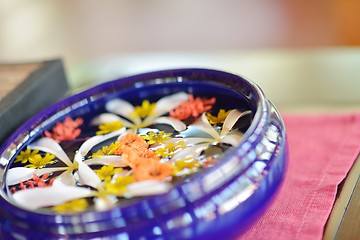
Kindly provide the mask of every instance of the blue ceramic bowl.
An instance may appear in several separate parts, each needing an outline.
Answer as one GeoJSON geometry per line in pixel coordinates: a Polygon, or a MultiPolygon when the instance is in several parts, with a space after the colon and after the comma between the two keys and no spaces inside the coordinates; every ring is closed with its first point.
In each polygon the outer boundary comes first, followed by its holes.
{"type": "Polygon", "coordinates": [[[88,239],[92,238],[115,239],[229,239],[242,233],[261,215],[273,198],[282,181],[286,164],[287,152],[285,126],[276,108],[268,101],[259,87],[239,76],[224,72],[205,69],[179,69],[154,72],[128,77],[105,83],[67,98],[42,111],[24,124],[0,148],[0,180],[2,185],[0,203],[1,228],[0,235],[1,239],[88,239]],[[216,96],[218,104],[231,108],[244,108],[252,110],[252,122],[244,134],[240,144],[235,149],[227,151],[220,162],[214,166],[176,185],[167,193],[143,198],[125,205],[102,211],[92,211],[69,215],[54,214],[27,210],[13,203],[6,181],[6,174],[18,153],[52,126],[57,121],[67,116],[87,116],[102,109],[105,103],[116,96],[135,101],[139,99],[154,99],[182,91],[203,96],[216,96]]]}

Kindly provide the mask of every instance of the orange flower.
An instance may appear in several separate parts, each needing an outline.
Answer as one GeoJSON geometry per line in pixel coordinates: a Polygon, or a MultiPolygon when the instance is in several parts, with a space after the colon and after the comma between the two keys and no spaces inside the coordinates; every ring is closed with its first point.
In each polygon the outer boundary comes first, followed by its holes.
{"type": "Polygon", "coordinates": [[[168,177],[172,174],[173,170],[170,164],[168,163],[164,163],[157,161],[150,161],[146,164],[142,164],[135,168],[134,171],[134,176],[137,181],[154,180],[160,181],[163,180],[168,177]]]}
{"type": "Polygon", "coordinates": [[[203,113],[211,109],[216,100],[216,98],[207,99],[203,99],[198,97],[196,98],[191,94],[189,94],[189,98],[187,101],[183,101],[177,108],[170,112],[170,117],[177,118],[175,119],[183,120],[187,119],[191,117],[197,118],[199,116],[203,113]]]}
{"type": "Polygon", "coordinates": [[[142,137],[136,134],[130,133],[128,133],[119,140],[120,144],[119,148],[115,151],[115,154],[120,155],[127,151],[127,149],[131,148],[132,149],[136,149],[139,151],[143,151],[143,150],[148,148],[149,145],[147,143],[142,137]]]}
{"type": "Polygon", "coordinates": [[[134,169],[140,166],[149,164],[153,161],[159,161],[159,157],[157,157],[153,151],[148,149],[142,150],[144,151],[139,151],[139,149],[134,148],[129,148],[126,150],[127,151],[123,153],[122,158],[127,165],[134,169]]]}

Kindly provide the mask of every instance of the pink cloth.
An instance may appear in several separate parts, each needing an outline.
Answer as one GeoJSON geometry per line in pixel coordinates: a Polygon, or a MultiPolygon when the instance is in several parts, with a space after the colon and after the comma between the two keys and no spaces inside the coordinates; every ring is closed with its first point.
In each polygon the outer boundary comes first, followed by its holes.
{"type": "Polygon", "coordinates": [[[284,117],[286,126],[289,146],[289,156],[288,167],[283,184],[276,198],[270,207],[260,219],[242,236],[238,240],[274,239],[279,240],[284,239],[322,239],[324,227],[334,204],[338,185],[346,176],[360,151],[360,114],[343,114],[341,115],[288,115],[284,117]]]}

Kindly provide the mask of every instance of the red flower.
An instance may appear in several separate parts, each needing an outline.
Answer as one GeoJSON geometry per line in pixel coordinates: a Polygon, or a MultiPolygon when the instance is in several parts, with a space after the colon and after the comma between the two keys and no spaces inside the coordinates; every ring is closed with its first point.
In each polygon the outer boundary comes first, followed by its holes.
{"type": "Polygon", "coordinates": [[[198,97],[196,98],[191,94],[189,94],[189,98],[187,101],[183,101],[179,106],[172,111],[170,113],[170,117],[177,118],[175,119],[183,120],[187,119],[191,117],[196,118],[200,116],[203,113],[211,109],[213,104],[215,104],[216,100],[216,98],[206,99],[198,97]]]}
{"type": "Polygon", "coordinates": [[[45,136],[52,138],[58,142],[60,143],[60,142],[69,140],[73,140],[78,137],[81,133],[81,128],[77,128],[83,124],[83,119],[81,118],[76,118],[74,121],[71,117],[67,116],[62,124],[61,122],[56,123],[55,127],[51,130],[53,132],[45,131],[45,136]]]}
{"type": "MultiPolygon", "coordinates": [[[[40,177],[35,174],[33,174],[33,178],[24,182],[20,182],[19,186],[21,190],[25,189],[39,187],[47,187],[52,185],[54,180],[54,178],[50,179],[47,178],[49,178],[49,174],[44,174],[40,177]]],[[[12,187],[11,190],[12,194],[13,193],[17,191],[15,187],[12,187]]]]}

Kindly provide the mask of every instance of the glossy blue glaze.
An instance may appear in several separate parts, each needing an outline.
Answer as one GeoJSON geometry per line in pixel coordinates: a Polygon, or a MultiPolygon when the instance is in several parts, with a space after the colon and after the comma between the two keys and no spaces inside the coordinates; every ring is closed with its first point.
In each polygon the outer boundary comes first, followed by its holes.
{"type": "Polygon", "coordinates": [[[100,237],[107,239],[229,239],[242,233],[261,215],[273,198],[282,181],[286,164],[287,152],[285,126],[277,110],[266,98],[258,86],[236,75],[219,71],[203,69],[178,69],[141,74],[105,83],[65,99],[44,110],[24,124],[7,140],[0,150],[0,179],[1,183],[0,214],[1,228],[0,235],[1,239],[74,239],[79,238],[84,239],[100,237]],[[60,215],[32,212],[13,205],[9,199],[5,183],[6,171],[11,164],[15,155],[28,144],[38,137],[54,123],[68,115],[85,117],[101,112],[106,101],[115,97],[120,97],[135,103],[145,98],[155,99],[180,91],[184,91],[210,97],[215,95],[222,106],[241,109],[244,105],[253,112],[253,122],[244,134],[242,142],[235,150],[228,151],[219,164],[181,183],[165,194],[145,198],[140,201],[136,201],[124,206],[101,212],[89,212],[73,215],[60,215]]]}

